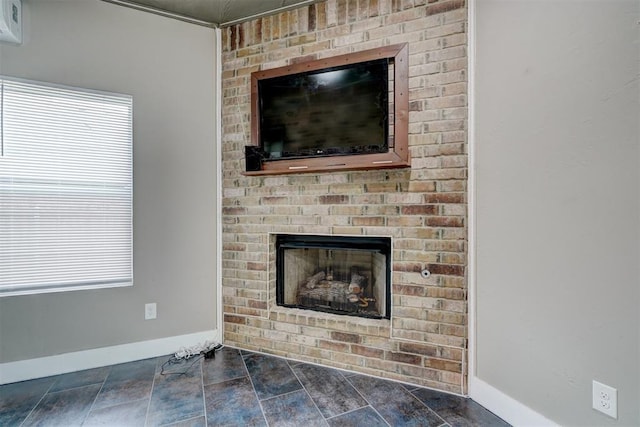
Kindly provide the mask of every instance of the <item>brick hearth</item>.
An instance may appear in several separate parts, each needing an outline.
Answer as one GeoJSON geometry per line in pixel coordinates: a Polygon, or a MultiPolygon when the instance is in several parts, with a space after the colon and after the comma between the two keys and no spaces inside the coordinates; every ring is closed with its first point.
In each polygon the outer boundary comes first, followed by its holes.
{"type": "Polygon", "coordinates": [[[467,105],[466,6],[463,0],[329,0],[223,29],[223,265],[224,339],[228,345],[366,373],[458,393],[465,393],[467,315],[466,292],[466,206],[467,172],[466,137],[467,105]],[[250,144],[250,73],[306,60],[323,58],[403,42],[409,43],[410,66],[409,71],[410,104],[409,127],[410,169],[384,170],[249,177],[240,174],[244,169],[244,146],[250,144]],[[391,320],[365,319],[280,307],[275,304],[275,233],[386,236],[393,238],[391,320]],[[425,279],[419,272],[428,268],[433,275],[425,279]]]}

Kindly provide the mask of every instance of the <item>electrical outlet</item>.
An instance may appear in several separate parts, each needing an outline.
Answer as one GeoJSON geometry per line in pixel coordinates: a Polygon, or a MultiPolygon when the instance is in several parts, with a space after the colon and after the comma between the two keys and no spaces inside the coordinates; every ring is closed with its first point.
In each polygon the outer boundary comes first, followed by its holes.
{"type": "Polygon", "coordinates": [[[593,408],[617,420],[617,389],[598,382],[594,380],[592,387],[593,402],[592,403],[593,408]]]}
{"type": "Polygon", "coordinates": [[[147,320],[156,319],[157,315],[157,308],[156,303],[149,303],[145,304],[145,320],[147,320]]]}

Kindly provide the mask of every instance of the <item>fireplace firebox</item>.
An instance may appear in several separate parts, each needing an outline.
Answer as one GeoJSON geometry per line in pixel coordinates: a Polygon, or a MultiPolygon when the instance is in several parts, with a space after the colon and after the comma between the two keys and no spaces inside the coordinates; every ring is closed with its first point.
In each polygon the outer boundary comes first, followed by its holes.
{"type": "Polygon", "coordinates": [[[391,239],[387,237],[334,236],[314,235],[292,235],[285,234],[276,236],[276,301],[278,305],[338,314],[381,319],[390,317],[391,255],[391,239]]]}

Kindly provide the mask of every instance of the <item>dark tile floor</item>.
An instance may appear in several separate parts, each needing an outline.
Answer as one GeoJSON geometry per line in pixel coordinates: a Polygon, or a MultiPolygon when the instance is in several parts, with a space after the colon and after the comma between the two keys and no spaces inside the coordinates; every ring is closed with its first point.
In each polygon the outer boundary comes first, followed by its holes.
{"type": "Polygon", "coordinates": [[[206,426],[367,426],[509,426],[505,422],[471,400],[426,389],[342,371],[224,347],[213,359],[195,358],[175,364],[168,364],[169,356],[161,357],[0,386],[0,426],[206,426]]]}

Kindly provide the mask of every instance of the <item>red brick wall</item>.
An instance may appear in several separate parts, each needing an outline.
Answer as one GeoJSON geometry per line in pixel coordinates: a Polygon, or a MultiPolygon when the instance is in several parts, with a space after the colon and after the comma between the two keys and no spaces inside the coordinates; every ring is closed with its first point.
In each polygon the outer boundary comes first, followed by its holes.
{"type": "Polygon", "coordinates": [[[462,0],[329,0],[223,29],[223,287],[225,344],[356,371],[460,393],[465,391],[467,314],[466,291],[467,106],[466,3],[462,0]],[[409,43],[409,83],[410,93],[409,142],[412,167],[408,169],[245,177],[241,173],[244,169],[244,146],[250,144],[250,72],[306,60],[323,58],[403,42],[409,43]],[[360,319],[275,306],[273,233],[297,233],[392,236],[393,240],[392,320],[360,319]],[[433,274],[424,280],[419,272],[426,268],[433,274]]]}

